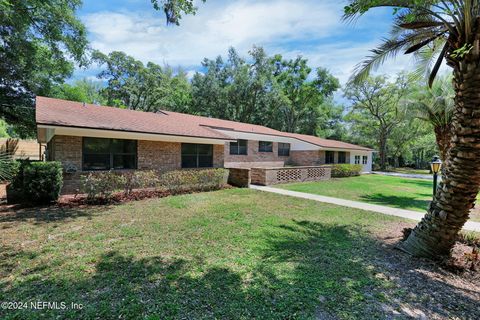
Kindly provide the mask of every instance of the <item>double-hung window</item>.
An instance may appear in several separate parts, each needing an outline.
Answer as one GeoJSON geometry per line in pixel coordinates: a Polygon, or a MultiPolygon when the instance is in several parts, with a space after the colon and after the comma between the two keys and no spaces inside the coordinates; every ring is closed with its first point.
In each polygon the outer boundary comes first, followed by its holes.
{"type": "Polygon", "coordinates": [[[135,169],[137,166],[137,140],[113,139],[84,137],[83,140],[82,152],[83,158],[82,170],[100,170],[123,169],[135,169]]]}
{"type": "Polygon", "coordinates": [[[273,142],[269,141],[259,141],[259,152],[273,152],[273,142]]]}
{"type": "Polygon", "coordinates": [[[278,156],[289,156],[290,154],[290,144],[288,143],[278,143],[278,156]]]}
{"type": "Polygon", "coordinates": [[[247,147],[248,145],[247,140],[244,140],[240,139],[235,142],[230,142],[230,155],[247,155],[247,147]]]}
{"type": "Polygon", "coordinates": [[[364,165],[368,163],[368,156],[363,156],[362,159],[362,164],[364,164],[364,165]]]}
{"type": "Polygon", "coordinates": [[[207,144],[200,144],[182,143],[181,148],[182,168],[198,168],[213,167],[213,145],[207,144]]]}
{"type": "Polygon", "coordinates": [[[328,164],[333,164],[334,162],[334,151],[325,151],[325,163],[328,164]]]}
{"type": "Polygon", "coordinates": [[[355,155],[355,162],[353,163],[358,164],[360,164],[360,158],[362,158],[358,155],[355,155]]]}

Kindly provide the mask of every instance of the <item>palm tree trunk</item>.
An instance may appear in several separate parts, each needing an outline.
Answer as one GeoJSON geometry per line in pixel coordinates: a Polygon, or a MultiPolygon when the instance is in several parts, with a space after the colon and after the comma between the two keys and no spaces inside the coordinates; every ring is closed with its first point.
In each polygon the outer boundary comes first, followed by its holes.
{"type": "Polygon", "coordinates": [[[449,255],[454,244],[458,233],[469,218],[469,210],[473,208],[480,185],[480,65],[478,41],[476,41],[476,45],[466,57],[454,67],[455,107],[452,128],[451,146],[446,159],[441,182],[437,190],[435,198],[430,205],[428,212],[407,238],[399,247],[410,254],[436,259],[449,255]]]}
{"type": "Polygon", "coordinates": [[[451,139],[451,127],[449,126],[436,126],[434,129],[436,138],[436,142],[439,148],[440,153],[440,157],[443,162],[445,162],[447,158],[448,150],[450,149],[451,139]]]}

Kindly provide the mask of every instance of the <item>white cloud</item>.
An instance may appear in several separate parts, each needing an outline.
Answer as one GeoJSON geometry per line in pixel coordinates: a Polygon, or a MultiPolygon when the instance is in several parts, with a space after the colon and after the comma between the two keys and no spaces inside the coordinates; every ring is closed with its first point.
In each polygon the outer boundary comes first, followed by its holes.
{"type": "MultiPolygon", "coordinates": [[[[91,42],[92,47],[106,53],[116,50],[123,51],[144,62],[151,61],[161,64],[179,65],[186,68],[189,79],[193,76],[204,57],[212,58],[226,54],[229,47],[233,46],[244,56],[253,45],[261,45],[271,54],[280,53],[289,58],[301,55],[309,59],[309,64],[313,67],[326,67],[344,84],[351,75],[355,65],[362,61],[378,44],[380,39],[388,30],[389,21],[385,17],[386,11],[380,11],[362,18],[355,27],[342,23],[341,18],[344,3],[340,1],[328,1],[308,0],[304,1],[276,0],[256,1],[252,0],[228,1],[211,1],[199,5],[199,10],[196,16],[185,16],[180,26],[166,26],[163,17],[156,11],[106,11],[89,14],[83,17],[91,42]],[[366,41],[353,40],[357,31],[360,37],[366,41]]],[[[409,57],[401,55],[395,60],[389,60],[377,72],[393,75],[412,66],[409,57]]]]}
{"type": "Polygon", "coordinates": [[[230,45],[235,47],[244,54],[255,44],[267,46],[272,43],[306,39],[317,39],[333,34],[340,23],[338,8],[329,4],[315,4],[315,2],[271,1],[260,2],[243,0],[225,6],[209,4],[202,5],[197,15],[185,17],[180,27],[167,27],[159,16],[149,12],[100,12],[87,15],[83,19],[90,33],[92,47],[105,52],[116,50],[124,51],[140,60],[177,65],[198,65],[204,57],[212,58],[220,54],[224,54],[230,45]]]}

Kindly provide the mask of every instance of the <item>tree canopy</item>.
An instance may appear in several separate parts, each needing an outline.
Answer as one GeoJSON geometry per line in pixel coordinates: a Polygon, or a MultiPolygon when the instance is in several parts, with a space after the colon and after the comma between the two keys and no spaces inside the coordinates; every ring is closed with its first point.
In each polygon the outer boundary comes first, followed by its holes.
{"type": "Polygon", "coordinates": [[[20,135],[24,136],[33,135],[33,95],[47,95],[54,84],[61,83],[72,74],[74,63],[82,66],[86,62],[84,54],[87,47],[86,30],[75,14],[81,4],[80,0],[34,0],[24,1],[2,0],[0,4],[0,55],[0,116],[10,123],[18,124],[17,130],[20,135]]]}

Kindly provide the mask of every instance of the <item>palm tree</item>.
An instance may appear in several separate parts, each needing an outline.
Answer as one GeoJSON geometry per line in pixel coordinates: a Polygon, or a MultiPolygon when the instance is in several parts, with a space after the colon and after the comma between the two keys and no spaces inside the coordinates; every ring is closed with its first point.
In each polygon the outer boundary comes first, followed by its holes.
{"type": "Polygon", "coordinates": [[[454,93],[452,85],[452,80],[450,76],[443,76],[435,81],[431,88],[423,86],[417,88],[413,91],[405,102],[407,109],[414,111],[413,116],[431,124],[434,130],[437,144],[440,152],[440,159],[445,162],[447,157],[448,151],[450,147],[454,106],[454,93]]]}
{"type": "Polygon", "coordinates": [[[453,84],[455,92],[451,145],[444,164],[442,180],[426,215],[400,246],[404,251],[414,255],[428,257],[435,259],[449,255],[459,232],[469,217],[469,211],[474,205],[480,186],[480,5],[479,0],[455,0],[449,1],[427,0],[353,0],[345,9],[345,19],[351,19],[359,16],[373,8],[384,7],[393,7],[395,19],[391,37],[385,40],[357,70],[354,81],[362,80],[367,76],[369,71],[381,64],[387,58],[402,52],[407,54],[414,53],[423,65],[421,70],[426,71],[431,69],[428,82],[431,86],[443,60],[453,69],[453,84]]]}

